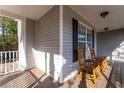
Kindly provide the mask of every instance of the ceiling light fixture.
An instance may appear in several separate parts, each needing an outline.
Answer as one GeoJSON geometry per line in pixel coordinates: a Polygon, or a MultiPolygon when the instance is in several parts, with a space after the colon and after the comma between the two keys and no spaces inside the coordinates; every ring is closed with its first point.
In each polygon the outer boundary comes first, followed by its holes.
{"type": "Polygon", "coordinates": [[[107,27],[103,29],[106,30],[106,31],[110,29],[107,27]]]}
{"type": "Polygon", "coordinates": [[[103,19],[104,18],[110,13],[107,11],[103,11],[105,12],[100,13],[100,15],[103,19]]]}

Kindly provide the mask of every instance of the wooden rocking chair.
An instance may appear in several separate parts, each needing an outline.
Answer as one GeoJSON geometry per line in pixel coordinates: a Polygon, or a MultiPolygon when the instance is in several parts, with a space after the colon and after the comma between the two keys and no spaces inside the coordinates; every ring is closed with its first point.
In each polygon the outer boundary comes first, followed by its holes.
{"type": "Polygon", "coordinates": [[[97,73],[99,69],[99,65],[97,63],[89,64],[91,65],[87,64],[86,63],[85,49],[83,48],[78,48],[78,60],[80,72],[80,78],[82,82],[83,80],[83,75],[87,76],[85,75],[88,74],[92,74],[92,79],[94,87],[96,85],[96,81],[97,73]]]}
{"type": "Polygon", "coordinates": [[[93,48],[90,48],[90,52],[91,58],[93,62],[98,62],[99,66],[100,66],[100,70],[103,72],[105,72],[108,67],[108,63],[105,57],[96,57],[95,52],[93,48]]]}

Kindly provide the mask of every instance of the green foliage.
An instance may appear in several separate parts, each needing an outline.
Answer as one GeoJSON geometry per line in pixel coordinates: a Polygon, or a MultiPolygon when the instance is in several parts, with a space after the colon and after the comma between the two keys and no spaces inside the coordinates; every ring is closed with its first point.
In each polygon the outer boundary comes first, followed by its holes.
{"type": "Polygon", "coordinates": [[[0,51],[11,51],[19,49],[18,48],[18,43],[17,28],[17,22],[13,19],[1,16],[0,17],[0,22],[2,29],[2,34],[0,34],[0,51]]]}

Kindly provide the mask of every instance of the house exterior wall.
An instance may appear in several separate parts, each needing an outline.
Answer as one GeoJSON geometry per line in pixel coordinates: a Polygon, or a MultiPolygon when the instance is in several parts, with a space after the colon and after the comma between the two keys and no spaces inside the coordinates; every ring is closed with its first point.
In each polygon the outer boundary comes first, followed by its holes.
{"type": "Polygon", "coordinates": [[[119,61],[124,61],[124,29],[116,29],[118,30],[114,30],[102,32],[98,32],[97,35],[97,55],[99,56],[103,56],[103,55],[107,57],[110,61],[119,60],[117,61],[121,60],[119,61]]]}
{"type": "Polygon", "coordinates": [[[37,45],[36,52],[37,52],[35,56],[36,56],[36,61],[37,67],[44,71],[45,72],[56,80],[58,80],[59,74],[58,70],[59,66],[58,66],[60,62],[59,57],[60,56],[59,53],[59,6],[55,6],[53,7],[44,15],[37,21],[37,43],[36,47],[37,45]]]}
{"type": "Polygon", "coordinates": [[[72,27],[72,18],[76,19],[76,20],[80,21],[85,24],[89,26],[94,29],[94,26],[81,17],[80,15],[71,8],[68,6],[63,6],[63,56],[66,62],[65,63],[63,67],[63,75],[64,81],[66,81],[70,78],[74,76],[77,72],[79,67],[78,68],[78,64],[77,62],[73,62],[73,42],[72,38],[73,34],[72,27]]]}
{"type": "Polygon", "coordinates": [[[34,20],[30,19],[27,18],[26,21],[26,66],[29,68],[35,67],[36,66],[35,63],[33,55],[33,49],[37,48],[36,47],[36,22],[34,20]]]}
{"type": "Polygon", "coordinates": [[[21,22],[20,23],[23,28],[24,29],[21,29],[23,33],[20,32],[20,36],[19,43],[21,44],[20,49],[22,49],[23,50],[19,52],[23,52],[25,53],[20,53],[20,58],[22,67],[27,68],[35,67],[35,66],[39,68],[43,71],[45,72],[56,80],[58,80],[62,77],[64,82],[65,81],[68,80],[76,74],[79,67],[77,62],[72,62],[73,57],[72,50],[73,43],[72,36],[72,18],[74,18],[91,27],[92,28],[94,28],[95,27],[80,16],[80,15],[71,8],[68,6],[64,6],[61,8],[62,12],[61,10],[60,12],[60,6],[55,6],[52,8],[39,19],[40,20],[35,21],[31,19],[25,18],[25,21],[21,22]],[[62,40],[60,40],[61,36],[60,31],[60,27],[63,28],[61,34],[62,32],[62,40]],[[60,42],[62,45],[62,49],[60,49],[60,42]],[[63,52],[61,56],[60,51],[60,50],[63,52]],[[23,59],[24,57],[26,60],[25,62],[23,59]],[[63,75],[61,76],[60,74],[62,73],[63,75]],[[60,58],[64,57],[63,58],[63,59],[60,58]],[[64,60],[64,65],[63,63],[64,60]],[[23,37],[23,41],[22,39],[23,37]]]}

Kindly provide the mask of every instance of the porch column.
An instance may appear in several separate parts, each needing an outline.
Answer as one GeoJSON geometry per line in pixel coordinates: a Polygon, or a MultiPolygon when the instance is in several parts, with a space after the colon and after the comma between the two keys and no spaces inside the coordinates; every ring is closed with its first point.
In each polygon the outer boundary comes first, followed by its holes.
{"type": "Polygon", "coordinates": [[[59,83],[63,83],[63,63],[64,65],[63,60],[63,7],[64,6],[60,5],[59,10],[59,25],[60,37],[59,36],[60,40],[60,44],[59,51],[60,55],[61,69],[59,73],[60,73],[59,76],[59,83]]]}

